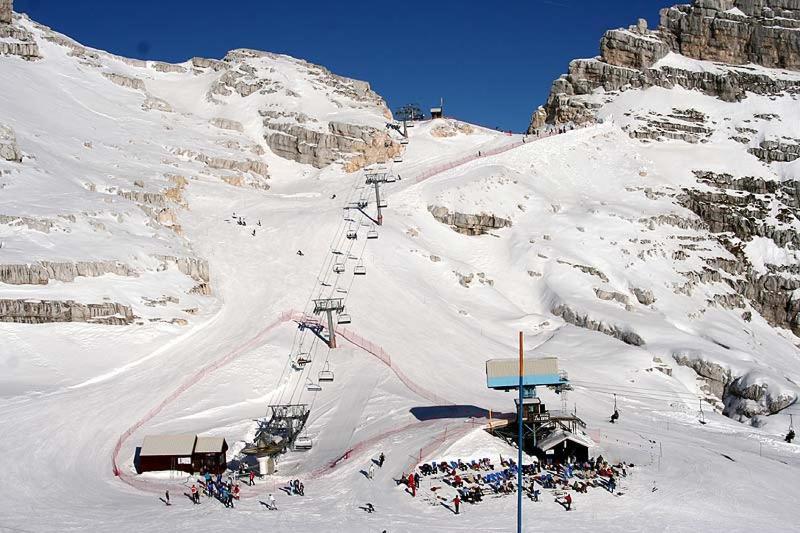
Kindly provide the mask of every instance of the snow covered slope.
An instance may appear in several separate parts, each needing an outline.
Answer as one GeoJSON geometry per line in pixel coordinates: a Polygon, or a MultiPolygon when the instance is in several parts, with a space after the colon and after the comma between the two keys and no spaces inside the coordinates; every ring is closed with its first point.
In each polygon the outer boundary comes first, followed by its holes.
{"type": "MultiPolygon", "coordinates": [[[[0,323],[0,467],[15,484],[0,507],[0,529],[122,531],[268,527],[282,531],[387,531],[512,530],[514,498],[492,498],[453,517],[427,484],[413,500],[393,480],[421,460],[513,454],[515,450],[481,430],[485,416],[513,411],[512,396],[485,388],[484,360],[516,354],[516,331],[524,331],[530,355],[556,355],[575,386],[565,400],[587,423],[587,432],[605,458],[636,463],[619,497],[599,491],[576,496],[576,513],[566,513],[550,500],[525,504],[527,524],[583,530],[790,530],[795,521],[786,503],[797,497],[798,448],[782,441],[799,383],[797,338],[756,294],[742,294],[726,265],[742,261],[705,220],[703,204],[720,201],[719,184],[751,188],[778,230],[741,241],[755,272],[785,262],[790,277],[794,250],[773,240],[794,230],[779,204],[791,205],[791,190],[733,177],[754,176],[791,184],[797,163],[761,163],[761,134],[793,137],[800,118],[793,94],[752,95],[733,103],[689,89],[660,87],[583,95],[602,122],[549,137],[547,126],[524,139],[445,119],[416,124],[404,149],[383,130],[385,106],[362,85],[294,59],[249,51],[232,51],[224,62],[197,59],[182,65],[140,63],[93,51],[18,16],[13,22],[36,40],[38,60],[0,56],[0,110],[16,141],[0,164],[1,300],[18,301],[27,323],[0,323]],[[135,474],[134,456],[146,433],[198,433],[225,436],[235,454],[250,439],[268,403],[308,403],[311,450],[282,455],[276,475],[245,489],[234,511],[210,501],[194,507],[184,497],[191,479],[135,474]],[[311,310],[310,297],[342,296],[353,323],[339,326],[339,347],[332,351],[294,323],[311,310]],[[384,225],[376,227],[374,192],[353,169],[380,159],[399,180],[384,185],[384,225]],[[85,320],[52,321],[67,315],[23,307],[29,300],[130,306],[99,310],[85,320]],[[306,497],[288,497],[278,489],[287,479],[300,477],[306,485],[306,497]],[[372,482],[360,473],[381,450],[388,460],[372,482]],[[337,378],[316,393],[306,387],[327,367],[337,378]],[[268,512],[261,503],[269,492],[277,496],[279,512],[268,512]],[[289,365],[302,352],[313,360],[300,372],[289,365]],[[165,508],[157,499],[168,487],[176,504],[165,508]],[[609,425],[615,393],[622,419],[609,425]],[[345,208],[366,200],[365,213],[345,208]],[[373,502],[374,515],[358,508],[373,502]],[[749,135],[747,145],[729,137],[749,135]],[[707,424],[697,422],[701,404],[707,424]]],[[[555,408],[565,398],[543,391],[544,402],[555,408]]],[[[778,79],[792,79],[789,71],[768,71],[778,79]]]]}

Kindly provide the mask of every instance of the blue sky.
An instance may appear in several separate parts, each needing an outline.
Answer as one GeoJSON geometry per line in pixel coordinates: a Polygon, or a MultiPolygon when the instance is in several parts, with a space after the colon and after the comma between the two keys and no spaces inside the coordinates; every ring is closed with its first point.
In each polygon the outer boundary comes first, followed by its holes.
{"type": "Polygon", "coordinates": [[[487,126],[520,131],[526,127],[532,110],[545,101],[552,80],[565,72],[571,58],[596,56],[604,30],[632,24],[641,16],[656,26],[659,9],[671,4],[666,0],[518,0],[486,2],[445,0],[378,2],[335,0],[272,1],[242,0],[224,2],[200,0],[15,0],[13,8],[87,45],[131,57],[179,62],[194,56],[221,58],[228,49],[245,47],[284,53],[326,66],[336,73],[369,81],[393,109],[412,101],[427,109],[444,97],[446,114],[487,126]]]}

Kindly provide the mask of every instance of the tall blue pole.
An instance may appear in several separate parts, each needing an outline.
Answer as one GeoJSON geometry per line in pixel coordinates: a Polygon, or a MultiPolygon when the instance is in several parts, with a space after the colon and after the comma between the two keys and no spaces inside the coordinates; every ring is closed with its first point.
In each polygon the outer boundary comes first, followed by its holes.
{"type": "Polygon", "coordinates": [[[523,355],[523,332],[519,331],[519,387],[518,410],[518,448],[517,503],[517,533],[522,533],[522,486],[523,480],[522,471],[523,449],[523,374],[524,370],[523,355]]]}

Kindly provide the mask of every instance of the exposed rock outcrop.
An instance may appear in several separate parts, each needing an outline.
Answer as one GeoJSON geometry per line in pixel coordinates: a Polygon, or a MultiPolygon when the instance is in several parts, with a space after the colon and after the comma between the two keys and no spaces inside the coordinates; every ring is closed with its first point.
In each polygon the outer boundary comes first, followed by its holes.
{"type": "Polygon", "coordinates": [[[773,68],[800,70],[800,4],[795,0],[697,0],[691,5],[679,5],[660,11],[660,26],[662,39],[674,51],[693,58],[735,64],[746,64],[751,63],[773,68]]]}
{"type": "Polygon", "coordinates": [[[30,32],[23,28],[13,24],[13,0],[0,0],[0,55],[15,55],[27,60],[40,58],[38,46],[33,36],[30,32]]]}
{"type": "Polygon", "coordinates": [[[771,266],[767,272],[758,272],[752,267],[738,242],[732,241],[725,236],[731,234],[740,241],[747,242],[756,237],[770,238],[778,247],[800,249],[800,236],[794,228],[800,221],[800,182],[789,180],[780,182],[751,177],[736,178],[729,174],[720,174],[696,170],[695,175],[700,183],[707,185],[707,189],[685,189],[685,195],[681,199],[684,205],[704,221],[710,231],[720,235],[718,241],[736,257],[735,262],[716,262],[712,271],[717,273],[719,281],[723,281],[748,301],[770,324],[789,329],[800,336],[800,297],[795,295],[800,287],[800,279],[791,268],[771,266]],[[726,276],[719,275],[721,269],[726,276]]]}
{"type": "Polygon", "coordinates": [[[22,155],[17,144],[14,132],[10,127],[0,124],[0,158],[7,161],[22,162],[22,155]]]}
{"type": "Polygon", "coordinates": [[[123,87],[139,90],[144,90],[145,86],[143,80],[117,73],[109,72],[103,72],[103,76],[110,80],[112,82],[123,87]]]}
{"type": "Polygon", "coordinates": [[[429,211],[437,221],[450,226],[457,232],[466,235],[481,235],[486,233],[491,230],[498,229],[505,227],[510,227],[512,224],[511,220],[484,213],[478,214],[467,214],[456,212],[450,212],[447,207],[429,205],[428,208],[429,211]]]}
{"type": "Polygon", "coordinates": [[[586,314],[581,314],[562,304],[551,310],[553,314],[560,317],[566,322],[579,327],[606,334],[615,338],[627,344],[635,346],[642,346],[646,343],[642,337],[630,329],[592,319],[586,314]]]}
{"type": "Polygon", "coordinates": [[[85,322],[109,325],[124,325],[131,324],[135,318],[130,307],[119,303],[107,302],[96,304],[84,304],[73,301],[6,299],[0,299],[0,322],[9,322],[35,324],[58,322],[85,322]]]}
{"type": "Polygon", "coordinates": [[[329,122],[327,134],[295,124],[274,122],[266,118],[263,125],[274,132],[265,135],[266,142],[276,155],[302,163],[310,164],[317,168],[321,168],[339,159],[348,159],[345,169],[349,171],[354,171],[376,162],[385,162],[401,152],[402,147],[383,131],[368,127],[338,122],[329,122]]]}
{"type": "Polygon", "coordinates": [[[91,277],[96,277],[111,273],[121,276],[139,276],[133,268],[117,261],[98,261],[64,262],[39,261],[31,264],[6,264],[0,265],[0,282],[15,285],[25,284],[44,285],[48,284],[50,280],[56,280],[64,282],[73,282],[78,276],[91,277]]]}
{"type": "Polygon", "coordinates": [[[745,98],[747,92],[768,95],[800,90],[800,83],[795,79],[780,79],[744,66],[753,63],[767,67],[800,70],[800,7],[795,0],[695,0],[693,5],[681,5],[662,10],[660,27],[655,31],[648,30],[644,20],[628,28],[607,31],[601,41],[601,57],[575,60],[570,63],[568,73],[554,82],[543,113],[537,110],[532,117],[529,131],[534,131],[545,123],[587,122],[594,119],[594,110],[599,104],[586,97],[599,88],[608,93],[631,88],[635,89],[655,86],[669,88],[679,85],[687,89],[694,89],[726,101],[738,101],[745,98]],[[691,70],[656,64],[670,52],[681,54],[691,58],[725,62],[732,65],[743,65],[739,68],[719,69],[713,72],[691,70]]]}
{"type": "Polygon", "coordinates": [[[13,0],[0,0],[0,24],[9,24],[12,22],[13,14],[13,0]]]}

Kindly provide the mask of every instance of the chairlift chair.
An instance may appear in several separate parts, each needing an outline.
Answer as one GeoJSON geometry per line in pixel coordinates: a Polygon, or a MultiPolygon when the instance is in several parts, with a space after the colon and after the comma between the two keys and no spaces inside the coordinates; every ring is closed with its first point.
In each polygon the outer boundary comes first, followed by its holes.
{"type": "Polygon", "coordinates": [[[336,292],[342,294],[347,294],[347,290],[343,288],[338,288],[337,287],[336,292]]]}
{"type": "Polygon", "coordinates": [[[334,382],[334,373],[330,369],[329,362],[326,362],[324,368],[319,372],[318,377],[318,382],[334,382]]]}
{"type": "Polygon", "coordinates": [[[385,178],[386,183],[393,183],[397,181],[397,180],[396,176],[389,174],[388,176],[387,174],[386,180],[385,178]]]}
{"type": "Polygon", "coordinates": [[[400,140],[400,144],[403,145],[407,145],[409,141],[408,140],[407,138],[403,138],[400,140]]]}
{"type": "Polygon", "coordinates": [[[376,239],[378,238],[378,234],[377,230],[373,227],[367,233],[367,239],[376,239]]]}
{"type": "Polygon", "coordinates": [[[356,275],[366,275],[366,268],[364,265],[360,264],[354,267],[353,274],[356,275]]]}
{"type": "Polygon", "coordinates": [[[345,271],[345,267],[343,263],[336,262],[333,266],[333,271],[338,274],[342,273],[345,271]]]}
{"type": "Polygon", "coordinates": [[[317,392],[321,391],[322,387],[317,383],[315,383],[308,378],[307,379],[307,385],[306,387],[308,391],[317,392]]]}
{"type": "Polygon", "coordinates": [[[358,200],[356,204],[359,209],[362,209],[368,206],[368,201],[366,200],[358,200]]]}
{"type": "Polygon", "coordinates": [[[388,203],[387,202],[382,200],[379,205],[380,208],[386,208],[388,207],[388,203]]]}
{"type": "Polygon", "coordinates": [[[402,163],[403,161],[402,156],[397,155],[394,159],[393,158],[394,163],[402,163]]]}
{"type": "Polygon", "coordinates": [[[311,438],[306,436],[298,436],[294,443],[294,449],[300,451],[310,450],[313,446],[313,442],[311,438]]]}
{"type": "Polygon", "coordinates": [[[339,313],[337,320],[337,324],[347,324],[351,323],[351,318],[349,314],[345,313],[341,313],[340,315],[339,313]]]}
{"type": "Polygon", "coordinates": [[[346,238],[352,240],[356,240],[357,238],[357,233],[355,229],[349,229],[346,234],[346,238]]]}

